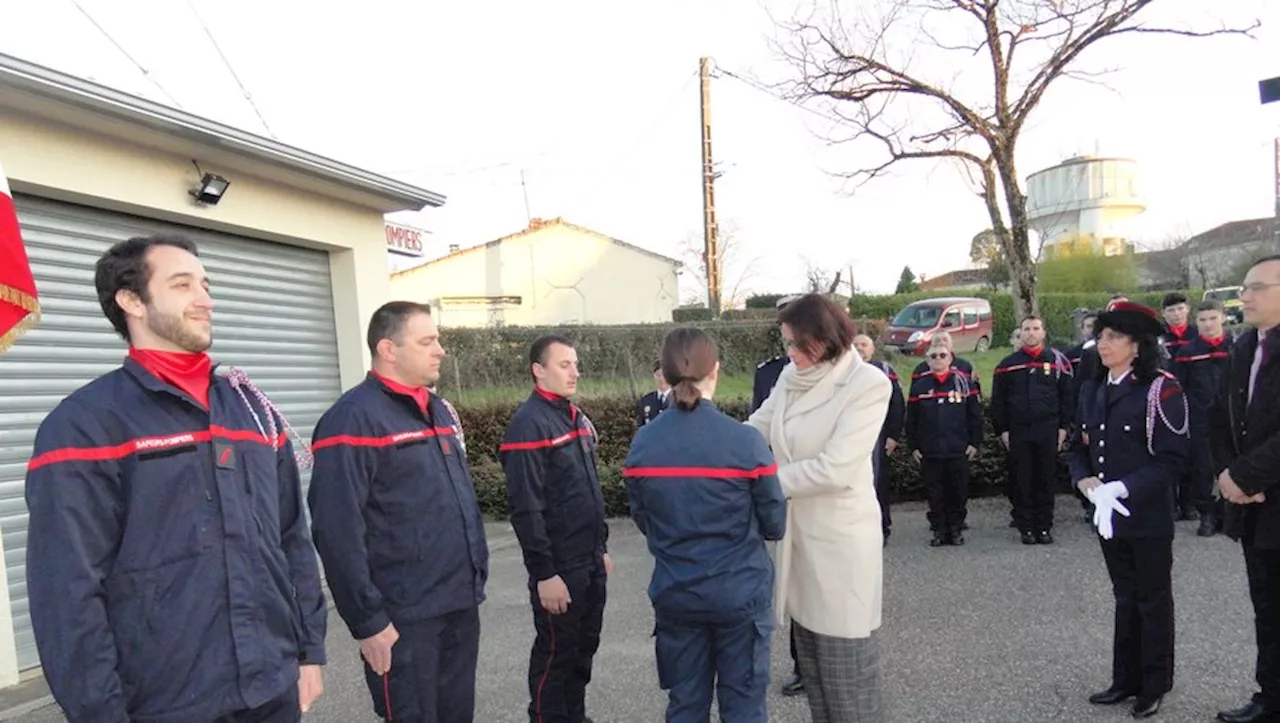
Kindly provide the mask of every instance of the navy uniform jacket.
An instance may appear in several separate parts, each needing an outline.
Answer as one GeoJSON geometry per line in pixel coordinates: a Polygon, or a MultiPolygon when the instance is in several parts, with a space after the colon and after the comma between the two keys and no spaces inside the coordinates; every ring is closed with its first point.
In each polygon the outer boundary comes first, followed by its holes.
{"type": "Polygon", "coordinates": [[[1077,423],[1076,415],[1079,407],[1078,402],[1082,385],[1085,380],[1092,379],[1096,376],[1100,363],[1096,347],[1097,343],[1096,337],[1087,340],[1064,353],[1073,370],[1071,384],[1070,409],[1072,425],[1077,423]]]}
{"type": "MultiPolygon", "coordinates": [[[[981,393],[980,379],[974,372],[972,364],[967,360],[954,355],[954,352],[951,367],[952,371],[964,376],[972,389],[978,390],[980,397],[981,393]]],[[[931,374],[927,361],[921,361],[912,372],[912,383],[931,374]]]]}
{"type": "Polygon", "coordinates": [[[582,411],[566,399],[535,389],[534,393],[519,407],[509,423],[499,449],[499,455],[506,477],[507,495],[512,524],[522,548],[525,563],[531,582],[544,581],[566,571],[594,564],[607,552],[608,529],[602,492],[597,470],[597,435],[594,426],[582,411]]]}
{"type": "Polygon", "coordinates": [[[1231,345],[1229,337],[1225,336],[1214,343],[1203,337],[1197,336],[1194,340],[1182,346],[1174,358],[1175,373],[1188,397],[1193,421],[1197,426],[1207,422],[1208,411],[1220,391],[1223,373],[1226,368],[1231,345]]]}
{"type": "Polygon", "coordinates": [[[637,428],[644,426],[655,419],[662,411],[666,409],[667,401],[658,391],[654,390],[644,395],[637,403],[635,412],[637,428]]]}
{"type": "Polygon", "coordinates": [[[303,510],[298,471],[291,444],[283,433],[270,440],[261,429],[283,429],[252,393],[243,397],[224,377],[213,375],[207,409],[128,358],[122,366],[69,395],[40,425],[26,479],[26,499],[30,514],[26,570],[32,622],[46,680],[69,721],[187,723],[263,705],[296,686],[299,662],[325,663],[326,607],[303,510]]]}
{"type": "Polygon", "coordinates": [[[1158,397],[1149,408],[1149,394],[1154,382],[1139,382],[1131,373],[1115,385],[1109,385],[1106,375],[1083,383],[1080,404],[1080,425],[1074,429],[1068,462],[1073,484],[1093,475],[1103,482],[1123,481],[1130,495],[1120,501],[1131,513],[1130,517],[1113,513],[1114,534],[1117,538],[1170,536],[1174,534],[1173,510],[1176,484],[1190,466],[1187,402],[1181,387],[1172,375],[1162,371],[1158,397]],[[1148,426],[1149,412],[1153,416],[1148,426]]]}
{"type": "Polygon", "coordinates": [[[728,621],[748,617],[772,607],[773,565],[764,541],[781,539],[785,531],[786,502],[777,477],[777,465],[761,433],[727,416],[705,399],[694,410],[671,409],[637,433],[623,467],[632,518],[645,536],[656,563],[648,593],[658,614],[705,622],[728,621]]]}
{"type": "Polygon", "coordinates": [[[880,436],[881,445],[877,449],[883,449],[883,440],[892,439],[901,443],[906,407],[906,402],[903,396],[899,378],[891,365],[886,362],[873,360],[867,363],[883,371],[890,380],[892,387],[887,414],[880,436]]]}
{"type": "Polygon", "coordinates": [[[911,451],[920,451],[925,458],[947,458],[964,457],[967,447],[979,448],[981,444],[983,419],[978,390],[970,386],[965,377],[950,369],[942,379],[931,373],[913,382],[907,404],[907,433],[911,451]]]}
{"type": "Polygon", "coordinates": [[[993,428],[996,435],[1033,428],[1037,430],[1055,429],[1068,430],[1073,420],[1071,386],[1073,371],[1065,356],[1053,349],[1045,348],[1034,356],[1023,347],[1002,360],[994,370],[991,403],[993,428]]]}
{"type": "Polygon", "coordinates": [[[1166,324],[1160,341],[1166,355],[1165,368],[1179,376],[1177,358],[1183,355],[1183,350],[1198,338],[1198,328],[1192,323],[1184,328],[1181,335],[1175,332],[1166,324]]]}
{"type": "Polygon", "coordinates": [[[1256,378],[1252,404],[1247,400],[1251,369],[1260,341],[1256,329],[1241,335],[1231,347],[1219,397],[1210,410],[1210,426],[1215,472],[1229,468],[1233,481],[1248,495],[1266,492],[1265,502],[1245,505],[1226,504],[1224,531],[1235,540],[1248,536],[1259,549],[1280,549],[1280,496],[1273,488],[1280,480],[1280,407],[1275,402],[1280,394],[1280,327],[1270,331],[1263,340],[1263,359],[1256,378]]]}
{"type": "Polygon", "coordinates": [[[780,376],[783,369],[790,361],[789,356],[781,355],[760,363],[757,367],[753,380],[752,412],[758,409],[768,397],[780,376]]]}
{"type": "Polygon", "coordinates": [[[323,562],[336,607],[354,638],[363,639],[381,632],[390,623],[415,622],[480,605],[484,601],[489,559],[482,519],[466,459],[457,438],[452,415],[439,396],[429,394],[425,414],[412,397],[392,390],[371,372],[362,383],[345,392],[322,417],[314,430],[312,448],[316,460],[308,496],[315,545],[323,562]]]}

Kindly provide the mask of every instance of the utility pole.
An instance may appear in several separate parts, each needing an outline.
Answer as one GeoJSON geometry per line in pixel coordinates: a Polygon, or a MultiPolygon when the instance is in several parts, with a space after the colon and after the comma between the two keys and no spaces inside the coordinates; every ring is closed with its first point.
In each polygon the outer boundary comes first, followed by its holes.
{"type": "Polygon", "coordinates": [[[713,166],[710,111],[710,59],[703,56],[700,60],[701,110],[701,145],[703,205],[704,215],[704,260],[706,271],[708,306],[714,318],[719,318],[721,311],[721,274],[714,194],[714,183],[716,176],[713,166]]]}

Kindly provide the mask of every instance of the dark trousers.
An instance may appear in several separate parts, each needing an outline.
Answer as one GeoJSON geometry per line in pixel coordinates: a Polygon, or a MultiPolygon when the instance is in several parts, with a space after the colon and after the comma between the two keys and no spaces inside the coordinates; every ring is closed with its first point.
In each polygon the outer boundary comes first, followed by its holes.
{"type": "Polygon", "coordinates": [[[882,530],[887,538],[891,529],[892,523],[889,501],[889,477],[890,467],[885,447],[886,440],[883,436],[877,440],[877,446],[872,456],[874,482],[881,513],[882,530]]]}
{"type": "Polygon", "coordinates": [[[1171,579],[1172,559],[1172,537],[1100,538],[1105,562],[1113,585],[1115,601],[1115,623],[1113,649],[1113,686],[1150,698],[1161,696],[1172,688],[1174,668],[1174,604],[1171,579]]]}
{"type": "Polygon", "coordinates": [[[298,723],[301,719],[300,704],[297,685],[290,685],[286,692],[279,697],[254,709],[239,711],[216,718],[212,723],[298,723]]]}
{"type": "Polygon", "coordinates": [[[933,531],[959,531],[966,520],[969,479],[969,467],[964,457],[924,457],[921,461],[921,480],[928,498],[927,518],[933,531]]]}
{"type": "Polygon", "coordinates": [[[789,626],[789,644],[790,654],[793,665],[793,672],[796,677],[800,676],[797,652],[796,639],[796,625],[793,619],[789,626]]]}
{"type": "Polygon", "coordinates": [[[479,648],[480,626],[478,606],[417,622],[395,623],[399,638],[392,648],[391,668],[385,676],[379,676],[364,662],[365,679],[370,690],[375,712],[385,720],[406,723],[472,723],[475,705],[475,675],[479,648]]]}
{"type": "Polygon", "coordinates": [[[1014,519],[1020,531],[1047,531],[1052,528],[1054,508],[1054,486],[1057,469],[1058,451],[1058,429],[1045,430],[1034,429],[1022,436],[1011,435],[1009,449],[1014,475],[1016,501],[1014,505],[1014,519]]]}
{"type": "Polygon", "coordinates": [[[535,582],[529,584],[536,636],[531,651],[528,679],[530,698],[528,710],[531,723],[583,723],[585,715],[585,690],[592,677],[593,658],[599,646],[606,600],[606,574],[601,560],[592,565],[562,572],[561,577],[568,589],[571,601],[565,614],[554,615],[546,611],[540,603],[535,582]]]}
{"type": "MultiPolygon", "coordinates": [[[[1198,417],[1193,412],[1191,428],[1192,464],[1180,484],[1178,490],[1178,507],[1183,511],[1195,510],[1203,517],[1209,517],[1213,515],[1215,508],[1212,489],[1215,478],[1210,439],[1210,431],[1206,420],[1198,417]]],[[[1199,416],[1207,415],[1207,411],[1199,416]]]]}
{"type": "Polygon", "coordinates": [[[668,691],[667,723],[702,723],[709,721],[713,694],[719,702],[720,720],[735,723],[765,723],[768,719],[766,704],[770,670],[771,610],[766,606],[761,616],[723,623],[700,623],[662,614],[655,615],[655,649],[659,682],[662,689],[668,691]]]}
{"type": "Polygon", "coordinates": [[[1257,650],[1255,677],[1261,691],[1258,701],[1269,709],[1280,711],[1280,550],[1256,548],[1249,537],[1244,537],[1243,546],[1250,594],[1255,614],[1255,631],[1257,650]]]}

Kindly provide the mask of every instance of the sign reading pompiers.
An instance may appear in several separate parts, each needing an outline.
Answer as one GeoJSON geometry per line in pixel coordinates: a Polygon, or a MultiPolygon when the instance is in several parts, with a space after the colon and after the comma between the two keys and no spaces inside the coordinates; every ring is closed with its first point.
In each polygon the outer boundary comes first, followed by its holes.
{"type": "Polygon", "coordinates": [[[425,255],[426,238],[430,235],[428,231],[400,224],[385,222],[384,227],[388,252],[403,256],[419,258],[425,255]]]}

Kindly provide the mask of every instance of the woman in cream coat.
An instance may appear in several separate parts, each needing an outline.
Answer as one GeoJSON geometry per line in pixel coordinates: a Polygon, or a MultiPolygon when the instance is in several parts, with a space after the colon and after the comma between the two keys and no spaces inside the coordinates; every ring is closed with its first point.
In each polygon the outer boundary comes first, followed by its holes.
{"type": "Polygon", "coordinates": [[[763,433],[777,459],[782,490],[789,500],[786,533],[779,546],[775,607],[781,624],[787,615],[795,622],[797,655],[814,723],[870,723],[884,720],[876,632],[881,622],[883,540],[871,459],[888,406],[892,387],[886,375],[863,361],[851,347],[856,332],[845,310],[820,294],[809,294],[793,302],[778,317],[790,360],[769,397],[746,422],[763,433]]]}

